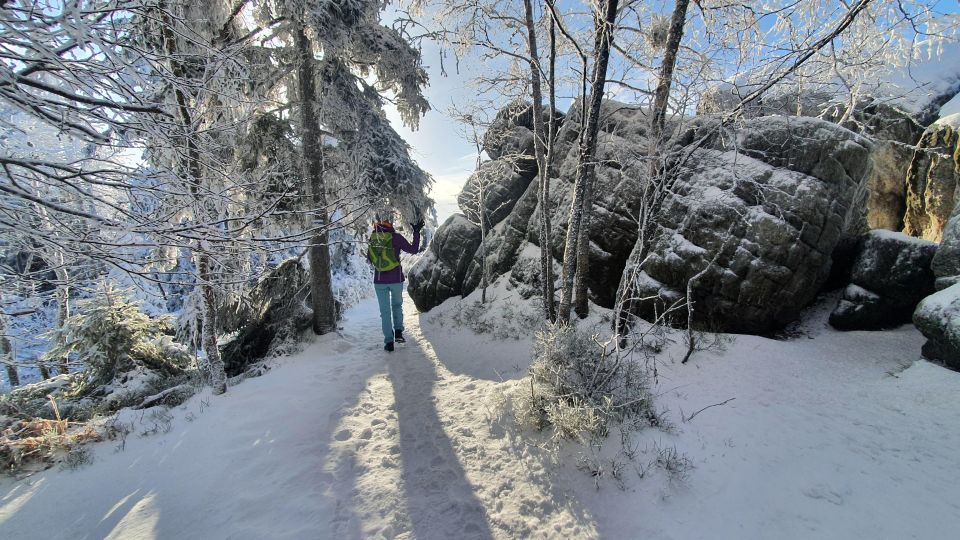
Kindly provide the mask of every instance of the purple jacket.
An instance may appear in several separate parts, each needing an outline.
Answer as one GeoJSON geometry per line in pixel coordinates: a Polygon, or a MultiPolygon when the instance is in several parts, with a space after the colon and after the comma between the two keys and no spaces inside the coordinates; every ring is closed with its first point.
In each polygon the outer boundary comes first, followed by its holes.
{"type": "MultiPolygon", "coordinates": [[[[393,232],[392,241],[395,257],[399,262],[401,250],[411,254],[415,254],[419,251],[420,245],[420,234],[419,230],[414,230],[412,246],[401,234],[396,233],[392,227],[377,225],[374,232],[393,232]]],[[[381,272],[374,270],[374,284],[389,284],[400,283],[404,281],[404,276],[401,265],[389,271],[381,272]]],[[[367,257],[369,262],[369,253],[367,257]]]]}

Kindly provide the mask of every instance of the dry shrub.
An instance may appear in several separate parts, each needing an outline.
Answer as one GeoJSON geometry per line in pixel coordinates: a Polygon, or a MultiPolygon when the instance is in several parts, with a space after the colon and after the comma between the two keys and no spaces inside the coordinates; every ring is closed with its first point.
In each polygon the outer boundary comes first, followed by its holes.
{"type": "Polygon", "coordinates": [[[67,456],[75,449],[84,443],[101,440],[101,435],[90,423],[71,422],[61,418],[55,402],[51,399],[57,419],[47,419],[37,418],[15,421],[0,434],[0,464],[6,472],[14,474],[34,465],[43,465],[55,462],[67,456]]]}
{"type": "Polygon", "coordinates": [[[534,361],[530,367],[529,390],[519,391],[512,401],[514,417],[521,425],[540,430],[552,427],[554,439],[597,440],[606,437],[612,423],[629,425],[637,428],[656,423],[658,416],[654,410],[648,375],[643,363],[635,359],[632,353],[617,349],[613,341],[601,342],[596,335],[591,335],[568,325],[554,325],[537,333],[534,348],[534,361]]]}

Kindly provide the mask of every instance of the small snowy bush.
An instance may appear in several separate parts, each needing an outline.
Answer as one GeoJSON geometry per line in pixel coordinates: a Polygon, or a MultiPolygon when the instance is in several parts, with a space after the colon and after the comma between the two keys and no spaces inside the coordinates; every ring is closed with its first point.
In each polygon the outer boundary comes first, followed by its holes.
{"type": "Polygon", "coordinates": [[[628,354],[612,346],[612,342],[600,342],[597,335],[590,335],[571,326],[554,325],[537,333],[534,348],[534,361],[530,368],[529,390],[521,390],[513,401],[514,416],[520,424],[541,430],[552,426],[555,439],[596,439],[606,437],[611,423],[625,424],[638,428],[644,425],[656,425],[660,420],[654,408],[647,373],[643,365],[628,354]]]}

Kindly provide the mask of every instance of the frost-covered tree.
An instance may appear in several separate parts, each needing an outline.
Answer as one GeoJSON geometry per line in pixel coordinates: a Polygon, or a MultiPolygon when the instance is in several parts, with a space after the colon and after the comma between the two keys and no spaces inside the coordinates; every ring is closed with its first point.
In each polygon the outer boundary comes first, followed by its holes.
{"type": "Polygon", "coordinates": [[[353,179],[349,195],[360,198],[362,208],[385,207],[397,209],[409,221],[413,221],[418,210],[432,205],[426,195],[430,185],[430,178],[411,162],[405,143],[391,130],[382,112],[384,94],[390,94],[404,121],[413,128],[429,107],[421,92],[428,79],[420,64],[419,54],[398,31],[381,24],[380,15],[385,5],[380,1],[358,0],[340,3],[313,1],[264,0],[256,3],[258,21],[282,19],[285,23],[282,32],[290,38],[295,64],[297,109],[303,152],[303,174],[309,188],[314,233],[309,242],[312,299],[314,310],[313,330],[319,334],[332,331],[336,325],[330,272],[328,195],[334,191],[323,138],[324,133],[335,138],[353,179]]]}

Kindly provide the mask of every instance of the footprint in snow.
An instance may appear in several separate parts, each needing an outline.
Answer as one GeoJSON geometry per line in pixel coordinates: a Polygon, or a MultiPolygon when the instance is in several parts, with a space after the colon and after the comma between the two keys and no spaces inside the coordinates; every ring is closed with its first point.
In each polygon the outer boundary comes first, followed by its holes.
{"type": "MultiPolygon", "coordinates": [[[[817,500],[824,500],[838,506],[844,505],[844,494],[841,493],[824,484],[818,484],[801,492],[808,497],[817,500]]],[[[849,490],[847,490],[846,495],[849,495],[849,490]]]]}

